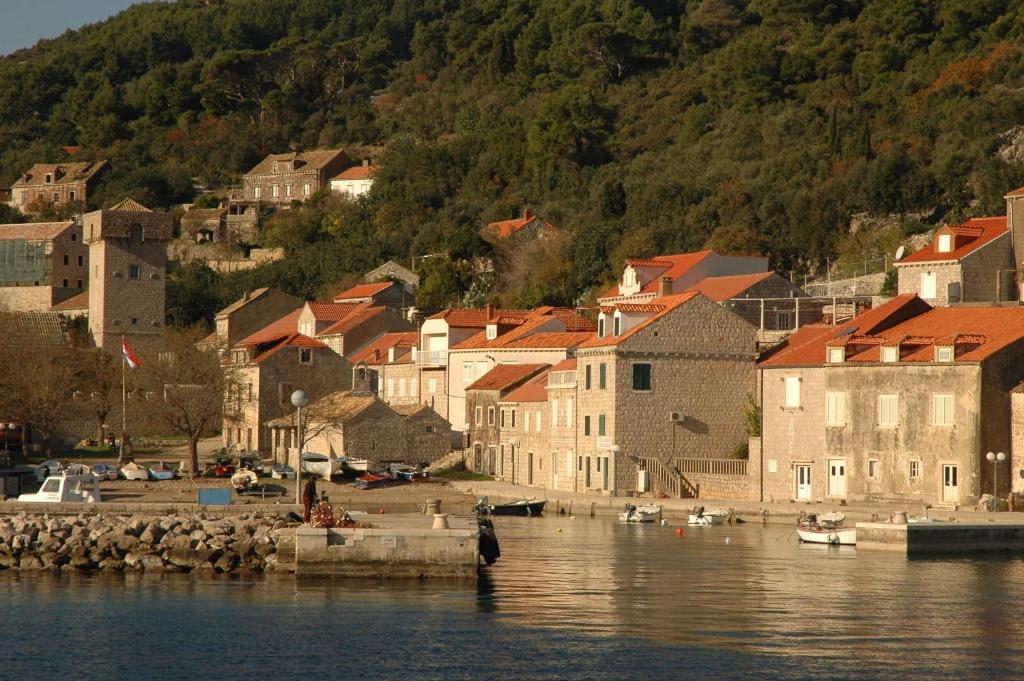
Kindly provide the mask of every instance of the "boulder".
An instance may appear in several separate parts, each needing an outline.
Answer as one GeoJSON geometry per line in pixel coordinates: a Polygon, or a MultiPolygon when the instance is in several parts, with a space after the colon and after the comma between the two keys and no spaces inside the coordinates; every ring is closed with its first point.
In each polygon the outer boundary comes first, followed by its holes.
{"type": "Polygon", "coordinates": [[[139,558],[136,564],[147,572],[158,572],[163,571],[166,569],[163,561],[160,556],[153,554],[147,554],[139,558]]]}
{"type": "Polygon", "coordinates": [[[232,572],[239,564],[239,559],[237,555],[232,553],[224,553],[214,564],[215,569],[219,572],[223,573],[232,572]]]}
{"type": "Polygon", "coordinates": [[[206,558],[201,554],[193,549],[177,548],[167,550],[163,555],[166,562],[174,566],[190,570],[202,563],[207,562],[206,558]]]}
{"type": "Polygon", "coordinates": [[[98,564],[98,568],[102,570],[111,570],[120,571],[124,569],[125,565],[125,561],[111,557],[105,559],[98,564]]]}
{"type": "Polygon", "coordinates": [[[39,557],[32,554],[21,559],[19,565],[21,571],[39,570],[43,568],[43,564],[39,557]]]}

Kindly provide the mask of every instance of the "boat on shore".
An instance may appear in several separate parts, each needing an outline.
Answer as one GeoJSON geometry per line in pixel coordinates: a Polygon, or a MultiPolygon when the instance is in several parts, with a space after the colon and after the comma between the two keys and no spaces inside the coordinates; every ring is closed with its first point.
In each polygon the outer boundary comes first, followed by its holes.
{"type": "Polygon", "coordinates": [[[721,510],[705,511],[704,506],[698,508],[692,513],[688,513],[688,525],[693,526],[716,526],[724,524],[729,515],[728,511],[721,510]]]}
{"type": "Polygon", "coordinates": [[[371,489],[383,486],[394,480],[390,475],[379,473],[367,473],[367,474],[357,477],[353,485],[360,489],[371,489]]]}
{"type": "Polygon", "coordinates": [[[343,462],[345,468],[358,472],[368,472],[370,463],[368,459],[360,459],[346,458],[343,462]]]}
{"type": "Polygon", "coordinates": [[[833,545],[839,546],[850,545],[856,545],[856,528],[843,528],[843,522],[846,516],[838,511],[820,516],[812,513],[798,523],[797,532],[800,541],[806,543],[833,545]]]}
{"type": "Polygon", "coordinates": [[[150,475],[153,480],[173,480],[176,475],[174,468],[163,462],[159,462],[150,466],[149,471],[150,475]]]}
{"type": "Polygon", "coordinates": [[[271,466],[271,477],[274,479],[295,479],[295,470],[289,465],[281,463],[276,463],[271,466]]]}
{"type": "Polygon", "coordinates": [[[301,460],[301,464],[302,472],[306,474],[315,475],[323,479],[328,480],[333,476],[341,473],[345,457],[329,457],[326,455],[310,452],[302,453],[301,460]]]}
{"type": "Polygon", "coordinates": [[[126,480],[142,480],[144,481],[149,479],[149,471],[145,468],[134,462],[130,462],[121,467],[120,471],[126,480]]]}
{"type": "Polygon", "coordinates": [[[502,504],[489,504],[484,496],[475,508],[483,511],[491,515],[510,516],[521,516],[525,517],[538,516],[542,515],[547,500],[522,499],[502,504]]]}
{"type": "Polygon", "coordinates": [[[630,523],[641,523],[654,522],[660,517],[662,510],[661,505],[651,504],[638,506],[627,503],[624,510],[619,516],[620,521],[630,523]]]}

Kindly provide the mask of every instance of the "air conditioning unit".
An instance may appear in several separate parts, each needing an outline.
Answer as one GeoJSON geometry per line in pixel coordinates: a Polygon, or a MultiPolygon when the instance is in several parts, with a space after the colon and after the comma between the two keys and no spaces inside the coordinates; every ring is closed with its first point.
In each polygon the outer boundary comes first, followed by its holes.
{"type": "Polygon", "coordinates": [[[682,422],[685,420],[685,416],[684,412],[680,411],[671,411],[670,414],[670,420],[673,422],[682,422]]]}

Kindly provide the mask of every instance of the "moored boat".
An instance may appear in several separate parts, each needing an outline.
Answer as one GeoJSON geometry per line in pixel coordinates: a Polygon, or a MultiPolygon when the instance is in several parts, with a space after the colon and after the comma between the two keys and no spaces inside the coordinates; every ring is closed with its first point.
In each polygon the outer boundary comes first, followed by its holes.
{"type": "Polygon", "coordinates": [[[661,516],[662,508],[660,505],[652,504],[638,506],[627,503],[623,512],[619,515],[619,519],[624,522],[631,523],[637,523],[654,522],[661,516]]]}
{"type": "Polygon", "coordinates": [[[387,474],[368,473],[358,477],[353,484],[358,488],[363,489],[369,489],[382,486],[393,479],[387,474]]]}
{"type": "Polygon", "coordinates": [[[368,459],[360,459],[346,458],[343,462],[344,467],[356,472],[365,472],[369,470],[370,463],[368,459]]]}
{"type": "Polygon", "coordinates": [[[120,471],[126,480],[149,480],[149,471],[145,468],[134,462],[130,462],[121,467],[120,471]]]}
{"type": "Polygon", "coordinates": [[[825,514],[819,517],[812,513],[798,523],[797,532],[800,542],[831,545],[856,545],[856,528],[844,528],[842,525],[845,518],[844,514],[836,512],[825,514]]]}
{"type": "Polygon", "coordinates": [[[245,490],[258,484],[258,476],[254,471],[246,469],[240,469],[230,477],[230,481],[232,486],[237,490],[245,490]]]}
{"type": "Polygon", "coordinates": [[[175,469],[163,462],[159,462],[149,467],[150,476],[155,480],[171,480],[175,478],[175,469]]]}
{"type": "Polygon", "coordinates": [[[271,477],[275,479],[295,479],[295,470],[289,465],[281,463],[276,463],[271,466],[271,477]]]}
{"type": "Polygon", "coordinates": [[[728,511],[721,510],[705,511],[703,506],[696,509],[695,512],[688,514],[688,525],[693,526],[713,526],[722,525],[728,517],[728,511]]]}
{"type": "Polygon", "coordinates": [[[542,515],[547,500],[523,499],[501,504],[487,504],[485,499],[483,505],[483,509],[492,515],[517,516],[538,516],[542,515]]]}

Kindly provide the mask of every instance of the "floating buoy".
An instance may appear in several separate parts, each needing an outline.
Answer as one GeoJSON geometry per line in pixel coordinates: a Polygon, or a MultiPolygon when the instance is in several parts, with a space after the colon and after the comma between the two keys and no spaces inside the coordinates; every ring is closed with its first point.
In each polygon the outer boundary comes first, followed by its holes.
{"type": "Polygon", "coordinates": [[[676,528],[675,532],[676,536],[680,537],[684,536],[684,532],[683,528],[676,528]]]}

